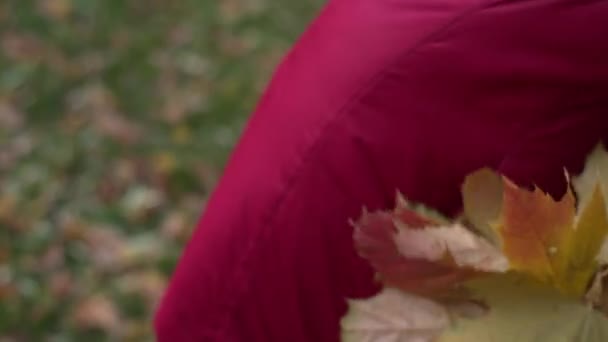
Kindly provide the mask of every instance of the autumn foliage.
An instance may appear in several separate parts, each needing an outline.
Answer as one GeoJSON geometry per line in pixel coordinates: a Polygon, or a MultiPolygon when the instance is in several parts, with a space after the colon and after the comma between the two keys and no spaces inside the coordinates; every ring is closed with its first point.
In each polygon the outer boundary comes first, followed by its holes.
{"type": "Polygon", "coordinates": [[[354,243],[361,256],[369,260],[385,287],[378,295],[367,300],[350,300],[350,311],[342,323],[344,341],[437,341],[441,342],[490,341],[506,342],[513,341],[608,341],[608,315],[605,267],[608,263],[608,214],[606,201],[608,193],[608,154],[599,146],[589,157],[583,173],[576,177],[564,176],[570,185],[563,198],[555,199],[538,188],[530,190],[518,186],[507,178],[485,168],[467,176],[462,188],[464,212],[461,218],[449,219],[420,206],[414,206],[399,195],[395,210],[388,212],[364,213],[355,224],[354,243]]]}

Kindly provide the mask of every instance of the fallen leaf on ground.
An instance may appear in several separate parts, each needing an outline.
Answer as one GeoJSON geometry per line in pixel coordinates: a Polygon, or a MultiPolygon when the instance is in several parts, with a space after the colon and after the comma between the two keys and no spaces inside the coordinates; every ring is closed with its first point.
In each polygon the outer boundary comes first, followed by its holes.
{"type": "Polygon", "coordinates": [[[86,298],[76,305],[75,310],[72,315],[73,320],[77,327],[83,329],[101,329],[114,335],[120,327],[120,315],[114,303],[108,298],[102,295],[95,295],[91,297],[86,298]]]}

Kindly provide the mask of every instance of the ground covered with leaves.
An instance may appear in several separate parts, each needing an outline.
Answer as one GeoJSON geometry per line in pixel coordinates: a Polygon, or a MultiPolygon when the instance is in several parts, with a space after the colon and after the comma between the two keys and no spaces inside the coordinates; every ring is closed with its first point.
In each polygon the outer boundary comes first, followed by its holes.
{"type": "Polygon", "coordinates": [[[245,120],[277,62],[319,6],[320,1],[260,0],[8,0],[0,2],[0,341],[143,341],[152,339],[150,317],[181,252],[245,120]]]}

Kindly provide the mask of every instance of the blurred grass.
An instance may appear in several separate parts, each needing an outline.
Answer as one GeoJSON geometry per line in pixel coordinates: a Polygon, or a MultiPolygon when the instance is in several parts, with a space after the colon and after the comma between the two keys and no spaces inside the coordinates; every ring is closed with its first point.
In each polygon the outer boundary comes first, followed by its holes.
{"type": "Polygon", "coordinates": [[[276,64],[319,6],[321,1],[263,0],[3,0],[0,9],[0,341],[143,341],[152,339],[150,317],[167,280],[234,143],[276,64]]]}

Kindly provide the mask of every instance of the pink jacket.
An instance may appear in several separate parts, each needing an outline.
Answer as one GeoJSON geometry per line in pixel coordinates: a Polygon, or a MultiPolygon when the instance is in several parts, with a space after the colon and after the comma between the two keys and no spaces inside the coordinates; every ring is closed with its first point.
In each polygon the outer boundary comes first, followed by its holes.
{"type": "Polygon", "coordinates": [[[581,170],[585,154],[601,140],[608,140],[608,0],[332,0],[283,61],[254,115],[175,272],[154,324],[160,342],[200,341],[219,342],[333,342],[339,340],[339,322],[346,309],[345,298],[368,296],[378,289],[369,266],[354,251],[349,219],[358,217],[363,206],[373,209],[392,207],[396,189],[409,198],[437,208],[448,214],[456,214],[461,208],[459,188],[465,174],[489,165],[524,185],[535,183],[557,196],[565,190],[563,167],[575,173],[581,170]]]}

